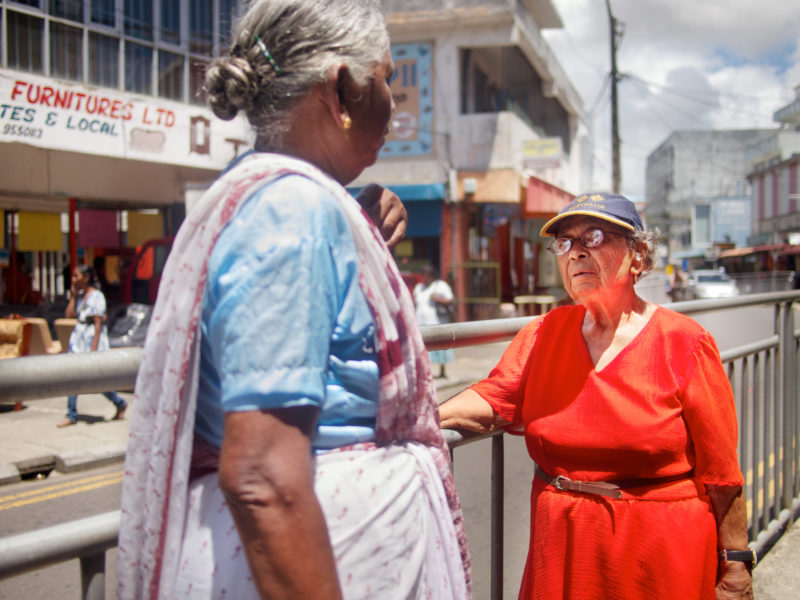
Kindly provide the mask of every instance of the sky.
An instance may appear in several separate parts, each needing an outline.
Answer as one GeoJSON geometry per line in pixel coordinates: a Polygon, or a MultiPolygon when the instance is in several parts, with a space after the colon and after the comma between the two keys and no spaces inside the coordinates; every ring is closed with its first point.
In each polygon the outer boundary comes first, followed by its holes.
{"type": "MultiPolygon", "coordinates": [[[[800,86],[800,4],[795,0],[610,0],[612,14],[625,30],[617,52],[617,71],[623,76],[618,85],[618,110],[621,145],[621,192],[634,200],[645,198],[645,172],[647,156],[677,130],[777,128],[772,114],[795,99],[795,87],[800,86]]],[[[608,77],[610,70],[609,20],[606,0],[551,0],[563,21],[564,29],[545,30],[544,36],[584,103],[585,114],[594,134],[593,189],[611,189],[610,95],[608,77]]]]}

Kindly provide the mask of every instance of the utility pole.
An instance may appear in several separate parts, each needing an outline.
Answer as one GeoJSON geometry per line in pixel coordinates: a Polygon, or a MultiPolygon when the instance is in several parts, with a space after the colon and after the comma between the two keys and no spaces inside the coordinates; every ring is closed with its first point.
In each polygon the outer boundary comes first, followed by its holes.
{"type": "Polygon", "coordinates": [[[611,132],[612,154],[612,191],[619,194],[620,188],[621,177],[620,160],[620,146],[618,112],[617,86],[619,79],[616,61],[616,52],[622,35],[618,31],[618,23],[611,11],[610,0],[606,0],[610,29],[610,54],[611,72],[610,76],[611,92],[611,132]]]}

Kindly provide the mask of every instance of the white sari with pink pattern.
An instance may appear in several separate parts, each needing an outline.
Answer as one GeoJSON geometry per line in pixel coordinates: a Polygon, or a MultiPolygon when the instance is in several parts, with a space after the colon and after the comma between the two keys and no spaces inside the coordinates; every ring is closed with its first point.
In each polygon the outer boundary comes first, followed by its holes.
{"type": "MultiPolygon", "coordinates": [[[[187,578],[192,585],[189,597],[241,597],[236,590],[214,591],[213,566],[205,572],[208,582],[201,584],[199,571],[181,569],[181,561],[209,560],[227,574],[215,581],[232,581],[228,574],[240,569],[249,576],[245,558],[215,553],[201,560],[194,543],[184,544],[184,536],[209,536],[208,543],[218,538],[218,530],[207,525],[197,507],[219,499],[215,473],[190,481],[199,362],[199,326],[209,257],[217,237],[247,199],[267,183],[287,173],[304,175],[327,189],[336,198],[350,226],[358,256],[359,282],[375,319],[379,386],[375,444],[329,452],[317,458],[315,489],[326,516],[343,590],[348,598],[391,597],[465,598],[469,596],[469,561],[462,515],[449,465],[449,455],[439,428],[437,404],[425,347],[415,317],[413,301],[384,242],[352,196],[330,177],[307,163],[281,155],[256,153],[246,156],[215,182],[181,227],[163,275],[136,384],[122,495],[122,517],[118,554],[118,597],[122,599],[174,599],[178,586],[186,593],[187,578]],[[381,478],[377,465],[391,459],[399,474],[397,480],[417,494],[397,503],[386,500],[402,488],[383,480],[385,496],[373,524],[353,509],[354,522],[332,518],[341,513],[326,498],[350,463],[359,460],[381,478]],[[369,527],[374,525],[377,538],[382,522],[392,527],[401,543],[380,545],[391,549],[384,558],[377,553],[369,527]],[[360,528],[371,544],[352,550],[352,532],[360,528]],[[376,593],[375,582],[404,595],[376,593]],[[411,518],[421,506],[428,510],[423,520],[411,518]],[[410,546],[401,545],[410,536],[420,538],[410,546]],[[349,546],[337,547],[337,536],[349,546]],[[401,554],[409,559],[398,566],[401,554]]],[[[357,491],[348,501],[356,501],[357,491]]]]}

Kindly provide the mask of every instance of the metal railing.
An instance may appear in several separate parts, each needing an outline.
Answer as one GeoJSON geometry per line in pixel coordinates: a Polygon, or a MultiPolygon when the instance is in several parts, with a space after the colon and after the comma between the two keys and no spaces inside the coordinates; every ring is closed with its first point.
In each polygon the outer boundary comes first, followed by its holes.
{"type": "MultiPolygon", "coordinates": [[[[800,514],[800,398],[798,384],[800,330],[794,326],[794,303],[800,300],[800,291],[751,295],[721,300],[688,301],[669,305],[671,309],[687,314],[769,304],[774,305],[774,330],[761,340],[721,353],[735,393],[740,428],[739,457],[745,475],[751,545],[761,558],[800,514]]],[[[104,598],[105,551],[117,545],[120,511],[108,513],[0,539],[0,579],[43,568],[52,564],[79,558],[84,599],[97,600],[104,598]]],[[[142,350],[130,349],[105,353],[29,357],[0,362],[0,397],[9,402],[77,393],[101,392],[110,389],[132,389],[142,350]]],[[[503,513],[504,437],[501,431],[488,436],[445,430],[444,435],[451,449],[492,436],[491,485],[491,599],[498,600],[503,597],[503,513]]],[[[432,350],[477,345],[511,339],[532,317],[524,317],[423,327],[426,346],[432,350]]]]}

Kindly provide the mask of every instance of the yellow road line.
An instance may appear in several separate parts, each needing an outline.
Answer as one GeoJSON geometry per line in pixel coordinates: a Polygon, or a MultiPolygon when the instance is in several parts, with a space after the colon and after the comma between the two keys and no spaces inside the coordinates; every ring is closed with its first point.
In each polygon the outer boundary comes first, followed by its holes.
{"type": "Polygon", "coordinates": [[[0,511],[67,496],[120,483],[124,474],[120,471],[108,475],[85,478],[68,483],[55,485],[36,491],[23,493],[0,498],[0,511]]]}
{"type": "Polygon", "coordinates": [[[91,476],[46,486],[44,486],[36,490],[32,490],[4,497],[0,497],[0,503],[2,503],[16,498],[20,498],[39,494],[56,489],[81,485],[88,482],[111,478],[118,478],[123,471],[115,471],[113,472],[91,476]]]}

